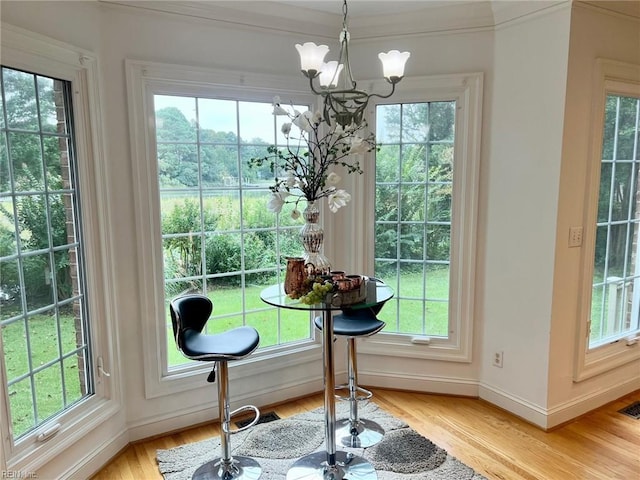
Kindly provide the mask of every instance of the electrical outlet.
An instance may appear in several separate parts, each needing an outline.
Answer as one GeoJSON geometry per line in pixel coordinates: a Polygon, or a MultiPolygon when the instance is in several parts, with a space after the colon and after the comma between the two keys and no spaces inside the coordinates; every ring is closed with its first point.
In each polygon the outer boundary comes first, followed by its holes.
{"type": "Polygon", "coordinates": [[[503,351],[498,351],[494,353],[493,358],[493,366],[500,368],[504,367],[503,366],[503,351]]]}
{"type": "Polygon", "coordinates": [[[580,247],[582,244],[583,231],[583,227],[579,226],[570,227],[569,238],[569,247],[580,247]]]}

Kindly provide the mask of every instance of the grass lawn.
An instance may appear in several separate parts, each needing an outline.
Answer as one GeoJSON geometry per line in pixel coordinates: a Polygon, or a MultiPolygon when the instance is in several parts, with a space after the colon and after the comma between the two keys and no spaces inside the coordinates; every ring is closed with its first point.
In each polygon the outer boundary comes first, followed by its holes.
{"type": "Polygon", "coordinates": [[[50,315],[34,315],[26,321],[18,321],[1,327],[7,377],[10,383],[8,390],[14,436],[18,437],[46,419],[56,414],[65,407],[78,400],[82,397],[78,355],[73,353],[76,349],[76,332],[73,315],[61,316],[59,330],[55,316],[50,315]],[[31,362],[29,362],[29,350],[31,354],[31,362]],[[35,372],[32,377],[29,372],[35,372]],[[64,373],[64,387],[62,379],[64,373]]]}

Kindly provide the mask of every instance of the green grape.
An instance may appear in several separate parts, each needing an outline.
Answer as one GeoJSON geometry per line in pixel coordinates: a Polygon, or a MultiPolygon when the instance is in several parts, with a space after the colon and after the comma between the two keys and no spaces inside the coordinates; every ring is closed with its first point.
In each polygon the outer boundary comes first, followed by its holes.
{"type": "Polygon", "coordinates": [[[327,294],[332,291],[334,287],[331,282],[325,282],[323,283],[313,283],[310,291],[306,294],[299,297],[300,302],[306,305],[312,305],[324,302],[327,294]]]}

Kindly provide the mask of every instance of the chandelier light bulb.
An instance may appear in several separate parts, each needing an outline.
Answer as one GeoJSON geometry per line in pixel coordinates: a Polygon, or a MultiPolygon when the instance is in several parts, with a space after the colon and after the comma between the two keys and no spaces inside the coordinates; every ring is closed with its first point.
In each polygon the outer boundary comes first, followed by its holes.
{"type": "Polygon", "coordinates": [[[340,74],[344,66],[343,64],[340,64],[336,61],[330,61],[322,65],[319,76],[319,82],[321,87],[326,88],[333,88],[337,86],[339,80],[340,74]]]}
{"type": "Polygon", "coordinates": [[[383,69],[383,77],[392,83],[398,82],[404,75],[405,64],[410,56],[410,52],[400,52],[397,50],[392,50],[386,53],[379,53],[378,57],[382,63],[383,69]]]}
{"type": "Polygon", "coordinates": [[[312,42],[307,42],[302,45],[298,44],[295,45],[300,57],[301,69],[306,76],[312,78],[316,76],[321,71],[324,61],[325,56],[329,51],[329,47],[326,45],[317,45],[312,42]]]}

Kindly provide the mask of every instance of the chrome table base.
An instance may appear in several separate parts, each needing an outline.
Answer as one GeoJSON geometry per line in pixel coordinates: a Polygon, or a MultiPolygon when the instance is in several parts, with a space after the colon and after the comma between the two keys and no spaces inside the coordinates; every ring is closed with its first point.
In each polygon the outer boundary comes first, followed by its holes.
{"type": "Polygon", "coordinates": [[[286,480],[377,480],[377,475],[372,465],[364,459],[342,451],[336,451],[336,440],[335,393],[333,338],[333,321],[331,309],[328,307],[323,310],[323,361],[325,424],[325,451],[316,452],[305,456],[296,461],[288,470],[286,480]]]}
{"type": "Polygon", "coordinates": [[[367,420],[360,419],[356,423],[348,419],[337,421],[336,428],[336,441],[343,446],[355,448],[363,448],[372,446],[381,441],[384,435],[384,429],[377,423],[367,420]]]}
{"type": "Polygon", "coordinates": [[[262,468],[254,459],[247,457],[233,457],[231,465],[223,467],[220,459],[208,462],[197,469],[192,476],[192,480],[257,480],[260,476],[262,472],[262,468]]]}
{"type": "Polygon", "coordinates": [[[286,480],[373,480],[377,479],[377,475],[372,465],[362,458],[349,453],[339,451],[335,453],[335,460],[330,467],[327,462],[327,453],[324,451],[319,451],[303,457],[296,461],[290,468],[287,473],[286,480]]]}

